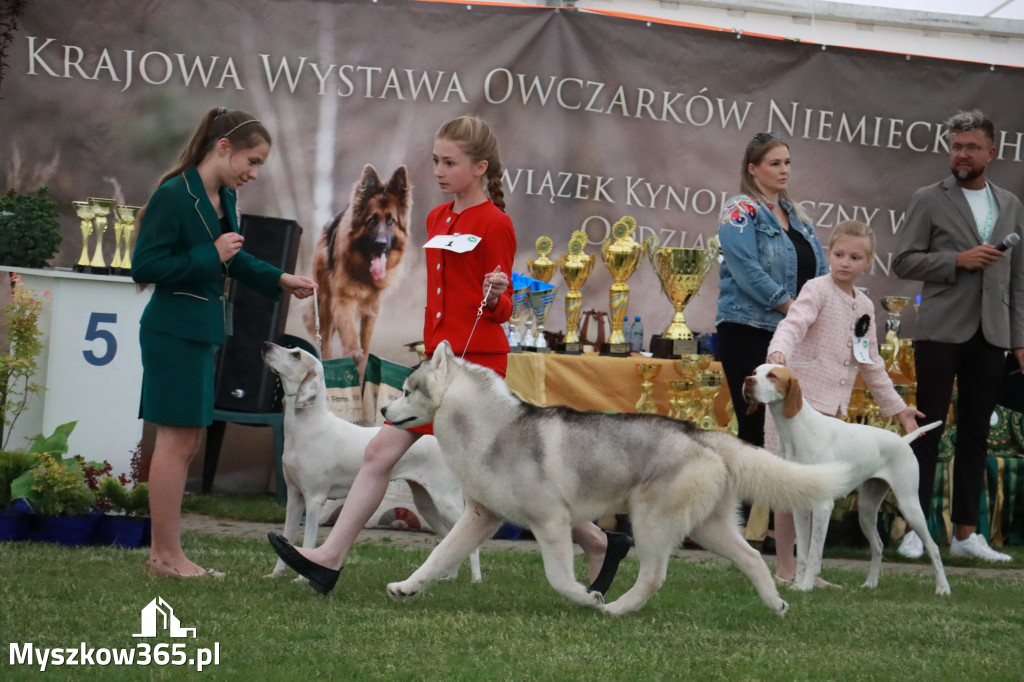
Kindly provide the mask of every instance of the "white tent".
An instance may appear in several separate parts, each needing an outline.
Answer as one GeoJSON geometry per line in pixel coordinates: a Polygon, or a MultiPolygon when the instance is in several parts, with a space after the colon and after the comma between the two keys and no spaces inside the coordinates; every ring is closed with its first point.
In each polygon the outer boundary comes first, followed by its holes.
{"type": "Polygon", "coordinates": [[[1024,67],[1024,0],[774,0],[547,0],[537,0],[537,4],[574,5],[581,9],[620,13],[734,30],[739,37],[744,33],[770,35],[830,46],[842,46],[886,51],[915,56],[923,56],[976,62],[998,66],[1024,67]]]}

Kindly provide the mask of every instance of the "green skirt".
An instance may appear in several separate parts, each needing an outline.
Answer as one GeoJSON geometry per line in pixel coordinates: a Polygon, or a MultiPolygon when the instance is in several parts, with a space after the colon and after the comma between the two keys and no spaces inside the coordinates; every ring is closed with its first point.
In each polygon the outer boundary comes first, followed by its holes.
{"type": "Polygon", "coordinates": [[[215,359],[218,345],[187,340],[141,328],[140,336],[143,376],[140,417],[149,422],[166,426],[205,427],[211,423],[214,403],[215,359]]]}

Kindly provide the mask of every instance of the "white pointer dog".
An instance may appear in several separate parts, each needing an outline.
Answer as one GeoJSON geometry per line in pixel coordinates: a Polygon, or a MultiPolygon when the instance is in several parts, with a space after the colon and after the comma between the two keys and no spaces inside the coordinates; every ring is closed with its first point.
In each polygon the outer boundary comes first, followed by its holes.
{"type": "MultiPolygon", "coordinates": [[[[346,495],[362,463],[365,447],[380,428],[357,426],[328,411],[322,364],[316,357],[302,349],[289,349],[265,341],[262,352],[264,362],[279,376],[284,392],[284,429],[285,441],[282,461],[287,491],[286,520],[282,536],[291,541],[296,534],[303,509],[306,513],[303,548],[315,548],[322,507],[327,499],[337,499],[346,495]]],[[[424,436],[399,460],[392,473],[392,480],[405,480],[411,489],[415,506],[433,530],[441,536],[448,533],[463,511],[464,499],[458,482],[442,456],[436,437],[424,436]]],[[[479,552],[474,552],[470,558],[472,579],[477,582],[481,579],[479,552]]],[[[285,565],[279,558],[271,575],[276,576],[284,573],[285,565]]],[[[459,568],[457,563],[448,574],[453,577],[459,568]]]]}
{"type": "MultiPolygon", "coordinates": [[[[859,524],[870,545],[872,556],[868,577],[862,587],[876,588],[881,567],[882,543],[877,530],[877,513],[888,491],[892,487],[899,508],[908,524],[922,540],[931,558],[936,575],[936,594],[949,595],[950,591],[936,543],[931,538],[918,496],[919,467],[909,443],[920,434],[939,426],[941,422],[930,423],[902,437],[888,430],[867,425],[848,423],[819,413],[804,401],[798,381],[789,369],[781,365],[763,364],[744,383],[743,394],[751,412],[763,404],[770,409],[779,437],[780,458],[799,463],[843,462],[849,466],[850,475],[843,494],[858,486],[859,524]]],[[[813,509],[813,529],[806,510],[794,510],[794,522],[797,539],[797,570],[794,585],[799,590],[811,590],[820,570],[827,525],[834,504],[830,499],[813,509]]]]}
{"type": "Polygon", "coordinates": [[[548,581],[558,593],[576,603],[619,615],[639,609],[664,583],[670,554],[687,535],[707,549],[731,560],[754,584],[763,602],[781,617],[788,609],[759,553],[748,545],[738,529],[738,499],[749,499],[798,508],[813,508],[841,493],[838,485],[848,477],[845,464],[804,466],[787,462],[726,433],[699,430],[691,423],[656,415],[583,413],[564,407],[535,407],[518,400],[495,372],[457,359],[444,341],[429,361],[420,365],[405,381],[404,394],[381,410],[394,426],[409,427],[432,422],[443,453],[463,488],[468,506],[453,529],[408,580],[388,585],[388,594],[399,600],[417,595],[457,565],[497,529],[503,519],[531,530],[539,545],[548,581]],[[628,509],[635,533],[639,572],[636,583],[617,600],[605,606],[602,593],[589,590],[575,580],[570,527],[628,509]]]}

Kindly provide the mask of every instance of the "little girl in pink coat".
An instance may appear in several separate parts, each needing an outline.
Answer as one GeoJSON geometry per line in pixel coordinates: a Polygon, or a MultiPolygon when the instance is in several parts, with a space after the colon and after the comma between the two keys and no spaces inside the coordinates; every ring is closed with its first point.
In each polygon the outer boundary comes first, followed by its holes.
{"type": "MultiPolygon", "coordinates": [[[[871,265],[874,252],[874,236],[870,227],[857,221],[845,221],[834,229],[827,251],[831,272],[807,282],[774,333],[768,352],[767,362],[788,366],[799,381],[804,399],[811,407],[826,415],[842,416],[846,414],[857,374],[862,372],[866,384],[884,416],[896,416],[907,433],[917,428],[916,416],[924,416],[907,405],[895,390],[878,352],[874,322],[874,305],[866,295],[855,287],[856,278],[871,265]]],[[[795,574],[793,517],[789,511],[775,509],[775,531],[777,555],[776,578],[779,582],[792,582],[795,574]]],[[[770,414],[765,421],[765,448],[773,452],[777,451],[778,439],[770,414]]],[[[834,586],[819,577],[814,584],[819,587],[834,586]]]]}

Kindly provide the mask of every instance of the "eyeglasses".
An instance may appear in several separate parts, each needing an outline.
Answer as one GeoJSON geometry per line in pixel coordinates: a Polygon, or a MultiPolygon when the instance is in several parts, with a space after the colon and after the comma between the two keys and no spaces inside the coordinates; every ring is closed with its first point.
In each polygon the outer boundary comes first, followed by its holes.
{"type": "Polygon", "coordinates": [[[982,147],[976,144],[968,144],[966,145],[955,143],[950,146],[950,153],[957,154],[964,152],[969,155],[973,156],[980,153],[983,149],[982,147]]]}
{"type": "Polygon", "coordinates": [[[778,137],[772,132],[762,132],[754,135],[753,139],[757,142],[762,144],[767,142],[772,139],[778,137]]]}

